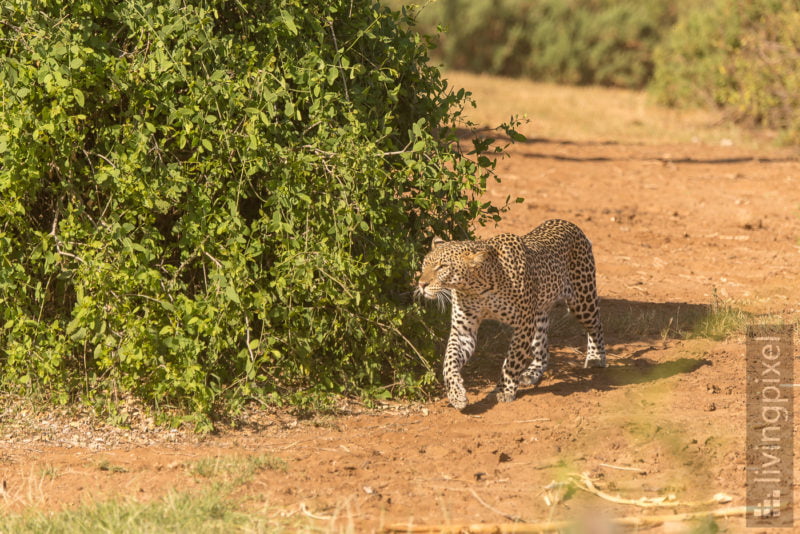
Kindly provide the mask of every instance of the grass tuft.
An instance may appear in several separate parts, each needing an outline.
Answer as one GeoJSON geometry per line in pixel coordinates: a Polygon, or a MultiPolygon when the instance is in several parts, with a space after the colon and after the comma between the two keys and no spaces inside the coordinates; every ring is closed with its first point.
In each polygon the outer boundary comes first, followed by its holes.
{"type": "Polygon", "coordinates": [[[122,466],[111,464],[110,460],[104,459],[97,464],[97,468],[102,471],[106,471],[114,473],[125,473],[129,470],[122,466]]]}
{"type": "Polygon", "coordinates": [[[140,534],[165,534],[190,532],[197,534],[319,532],[330,531],[322,529],[303,517],[288,517],[248,513],[241,510],[229,491],[216,484],[200,493],[173,492],[158,500],[145,503],[128,500],[113,500],[91,503],[76,508],[54,513],[33,509],[21,514],[0,514],[0,533],[31,534],[51,533],[66,534],[81,534],[89,532],[140,534]]]}
{"type": "Polygon", "coordinates": [[[242,457],[214,457],[204,458],[193,464],[190,471],[193,475],[204,478],[216,478],[231,483],[236,486],[249,482],[255,474],[267,470],[285,472],[289,469],[287,463],[281,458],[269,455],[258,455],[242,457]]]}
{"type": "Polygon", "coordinates": [[[691,331],[687,332],[686,338],[695,338],[710,339],[716,341],[723,341],[735,335],[743,333],[747,323],[753,319],[753,315],[733,306],[729,303],[723,301],[718,297],[715,289],[713,293],[713,300],[706,315],[698,320],[691,331]]]}
{"type": "Polygon", "coordinates": [[[216,533],[247,530],[257,531],[258,520],[236,511],[231,503],[222,495],[210,491],[200,495],[192,495],[184,493],[173,493],[159,501],[144,504],[131,501],[110,501],[91,504],[75,509],[54,513],[34,511],[19,515],[0,516],[0,532],[29,533],[49,533],[78,534],[86,532],[167,533],[177,532],[216,533]]]}

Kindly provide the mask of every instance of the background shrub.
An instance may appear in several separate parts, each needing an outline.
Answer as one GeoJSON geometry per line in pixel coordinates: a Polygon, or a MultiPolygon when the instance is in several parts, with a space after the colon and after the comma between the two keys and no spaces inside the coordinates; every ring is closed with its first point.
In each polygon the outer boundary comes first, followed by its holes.
{"type": "Polygon", "coordinates": [[[717,105],[729,110],[733,118],[784,130],[792,142],[800,141],[800,50],[800,7],[795,1],[777,0],[741,0],[734,2],[716,0],[707,4],[687,4],[678,22],[655,52],[656,67],[652,90],[660,101],[672,105],[717,105]]]}
{"type": "MultiPolygon", "coordinates": [[[[649,89],[659,102],[671,106],[723,107],[731,119],[783,130],[785,142],[800,143],[800,42],[800,5],[794,0],[712,0],[706,3],[681,0],[660,0],[649,2],[630,0],[438,0],[422,4],[419,23],[431,33],[438,24],[446,29],[433,56],[448,68],[571,84],[594,84],[649,89]]],[[[401,6],[405,0],[383,0],[390,5],[401,6]]]]}
{"type": "Polygon", "coordinates": [[[433,232],[465,238],[473,222],[498,216],[498,208],[478,201],[494,164],[483,152],[499,153],[490,140],[475,140],[473,160],[465,157],[451,134],[469,94],[451,90],[427,60],[428,44],[411,29],[414,20],[364,0],[240,2],[188,0],[115,2],[95,0],[41,2],[13,0],[0,6],[0,318],[0,376],[6,388],[46,392],[63,401],[80,396],[111,408],[119,397],[132,394],[155,406],[179,406],[203,422],[216,405],[234,405],[249,398],[306,400],[318,392],[409,393],[433,381],[430,321],[408,298],[415,268],[433,232]]]}
{"type": "MultiPolygon", "coordinates": [[[[430,29],[440,24],[447,29],[436,55],[450,68],[573,84],[593,84],[640,88],[647,84],[653,71],[652,50],[675,20],[677,9],[675,0],[657,0],[646,2],[631,0],[440,0],[421,9],[419,21],[430,29]]],[[[392,0],[391,5],[398,5],[402,1],[392,0]]]]}
{"type": "Polygon", "coordinates": [[[737,44],[741,31],[741,23],[735,2],[714,1],[701,6],[687,7],[682,11],[678,21],[654,52],[655,72],[650,88],[660,101],[668,105],[699,106],[717,106],[725,101],[724,95],[730,91],[730,80],[723,67],[730,52],[737,44]]]}

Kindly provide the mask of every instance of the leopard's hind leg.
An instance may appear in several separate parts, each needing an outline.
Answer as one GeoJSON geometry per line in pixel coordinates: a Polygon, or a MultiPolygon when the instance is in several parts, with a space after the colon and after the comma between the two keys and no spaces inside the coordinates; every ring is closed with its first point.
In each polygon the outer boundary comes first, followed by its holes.
{"type": "Polygon", "coordinates": [[[590,275],[584,275],[577,283],[573,282],[573,290],[566,301],[569,309],[587,332],[587,348],[584,368],[593,367],[606,367],[606,354],[602,324],[600,320],[596,283],[596,279],[592,262],[592,269],[590,275]]]}

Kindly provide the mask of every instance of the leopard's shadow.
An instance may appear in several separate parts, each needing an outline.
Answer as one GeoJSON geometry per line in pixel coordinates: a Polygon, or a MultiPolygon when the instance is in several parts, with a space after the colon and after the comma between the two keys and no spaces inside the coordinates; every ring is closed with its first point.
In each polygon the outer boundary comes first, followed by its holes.
{"type": "MultiPolygon", "coordinates": [[[[605,391],[629,385],[647,383],[681,374],[690,373],[706,365],[713,365],[710,360],[702,358],[685,358],[659,363],[642,356],[646,353],[660,349],[653,347],[638,351],[626,357],[616,359],[609,367],[603,368],[586,369],[576,364],[562,365],[560,371],[549,373],[539,385],[519,388],[516,399],[548,393],[565,396],[596,390],[605,391]]],[[[478,391],[470,390],[470,398],[474,401],[461,412],[470,415],[477,415],[486,412],[498,404],[497,397],[493,391],[482,388],[478,391]]]]}
{"type": "MultiPolygon", "coordinates": [[[[713,362],[703,358],[682,358],[670,361],[659,361],[657,353],[664,344],[683,337],[708,315],[709,307],[682,303],[648,303],[605,299],[600,306],[606,334],[606,342],[615,348],[608,351],[609,366],[605,368],[583,369],[583,358],[579,351],[585,350],[585,334],[563,307],[557,307],[551,314],[550,340],[551,346],[551,363],[543,381],[538,386],[519,388],[517,398],[547,393],[563,396],[595,390],[608,390],[635,384],[647,383],[694,371],[713,362]],[[628,343],[646,347],[630,352],[619,346],[628,343]]],[[[481,328],[476,355],[463,370],[471,404],[462,412],[469,415],[484,413],[494,407],[498,402],[491,388],[499,381],[501,368],[510,336],[510,329],[498,323],[486,322],[481,328]]]]}

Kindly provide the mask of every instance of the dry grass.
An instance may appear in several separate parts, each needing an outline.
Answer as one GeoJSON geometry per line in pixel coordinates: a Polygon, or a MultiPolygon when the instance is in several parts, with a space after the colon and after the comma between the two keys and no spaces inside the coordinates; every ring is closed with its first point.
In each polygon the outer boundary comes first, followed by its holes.
{"type": "MultiPolygon", "coordinates": [[[[338,524],[331,520],[320,521],[302,507],[289,512],[265,506],[259,511],[245,510],[235,491],[237,486],[248,481],[255,472],[265,469],[286,469],[284,461],[268,455],[233,459],[209,459],[215,463],[196,464],[193,469],[199,476],[214,477],[215,481],[196,492],[171,491],[163,497],[149,502],[140,502],[133,498],[116,498],[99,501],[88,501],[78,506],[55,512],[48,510],[47,483],[58,475],[52,466],[47,466],[11,487],[0,480],[0,533],[31,533],[54,532],[70,534],[87,532],[166,533],[192,532],[196,534],[242,532],[255,533],[312,532],[316,533],[339,532],[354,532],[354,529],[341,526],[341,522],[352,522],[352,517],[343,512],[338,524]],[[22,513],[9,513],[7,509],[23,507],[22,513]]],[[[115,467],[106,461],[97,465],[99,469],[106,470],[115,467]]]]}
{"type": "Polygon", "coordinates": [[[199,477],[219,479],[232,482],[236,486],[249,482],[255,474],[265,470],[271,470],[285,472],[288,468],[287,464],[283,459],[269,455],[255,455],[240,457],[219,457],[219,456],[203,458],[193,464],[190,469],[191,474],[199,477]]]}
{"type": "Polygon", "coordinates": [[[730,144],[746,146],[751,148],[774,144],[775,136],[773,132],[748,130],[725,121],[721,111],[671,109],[654,104],[645,92],[620,89],[593,87],[573,87],[515,79],[453,71],[446,71],[445,76],[453,86],[471,91],[478,105],[477,109],[466,109],[466,118],[481,126],[496,126],[498,119],[516,114],[526,116],[532,121],[520,129],[528,139],[542,138],[575,141],[642,143],[700,143],[712,145],[730,144]]]}

